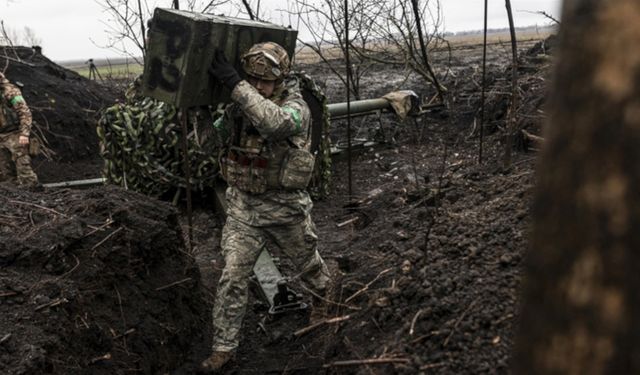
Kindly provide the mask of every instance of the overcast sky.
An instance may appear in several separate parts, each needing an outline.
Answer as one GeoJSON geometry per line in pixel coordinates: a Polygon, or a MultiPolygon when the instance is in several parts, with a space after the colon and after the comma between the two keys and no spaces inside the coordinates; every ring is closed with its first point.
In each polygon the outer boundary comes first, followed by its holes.
{"type": "MultiPolygon", "coordinates": [[[[31,28],[41,40],[45,55],[56,61],[93,58],[114,57],[119,55],[116,51],[104,48],[108,40],[107,25],[109,15],[104,12],[99,0],[65,0],[61,1],[43,0],[0,0],[0,18],[6,27],[21,33],[25,26],[31,28]]],[[[479,30],[483,25],[483,12],[484,0],[441,0],[445,31],[479,30]]],[[[531,12],[544,11],[559,19],[561,0],[511,0],[516,26],[541,25],[549,25],[549,19],[531,12]]],[[[508,26],[504,0],[489,0],[489,28],[500,28],[508,26]]],[[[262,10],[270,10],[269,14],[274,22],[282,22],[284,17],[275,10],[285,7],[286,0],[261,0],[262,10]]],[[[155,0],[148,3],[155,3],[166,7],[172,2],[168,0],[155,0]]],[[[304,30],[300,34],[304,39],[304,30]]]]}

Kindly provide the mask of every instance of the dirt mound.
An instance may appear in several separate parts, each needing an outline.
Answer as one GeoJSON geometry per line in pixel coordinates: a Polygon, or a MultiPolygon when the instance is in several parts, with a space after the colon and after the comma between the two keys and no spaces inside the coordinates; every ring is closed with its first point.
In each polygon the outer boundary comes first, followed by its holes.
{"type": "Polygon", "coordinates": [[[150,374],[175,370],[185,363],[194,345],[208,339],[206,318],[209,310],[203,298],[198,267],[185,251],[177,213],[172,207],[137,194],[110,187],[84,191],[61,190],[46,193],[26,192],[0,186],[0,316],[0,373],[9,374],[57,373],[63,374],[118,374],[134,371],[150,374]]]}
{"type": "MultiPolygon", "coordinates": [[[[398,146],[360,156],[354,162],[354,180],[361,198],[370,196],[357,206],[347,204],[348,197],[337,198],[330,207],[317,204],[322,235],[331,237],[324,249],[337,261],[339,280],[332,300],[342,303],[331,305],[328,316],[351,316],[341,326],[317,335],[313,342],[323,341],[324,366],[348,373],[474,373],[507,373],[517,313],[522,258],[527,246],[527,232],[534,175],[535,154],[515,153],[511,168],[502,168],[504,146],[502,142],[510,91],[510,56],[505,52],[501,61],[494,56],[489,67],[485,119],[493,132],[485,132],[483,162],[478,164],[478,135],[474,120],[480,109],[480,94],[475,79],[480,74],[470,66],[465,67],[455,75],[444,82],[454,93],[448,119],[432,115],[422,119],[421,124],[426,130],[403,128],[398,146]],[[354,218],[358,219],[352,224],[336,228],[336,223],[344,223],[354,218]],[[378,360],[379,364],[367,365],[367,359],[378,360]],[[335,208],[340,201],[343,210],[335,208]]],[[[521,55],[519,84],[521,97],[517,116],[520,128],[539,129],[544,117],[543,109],[549,63],[547,58],[529,58],[526,49],[521,55]]],[[[347,177],[343,166],[337,165],[336,191],[346,191],[347,177]]]]}
{"type": "MultiPolygon", "coordinates": [[[[511,344],[522,253],[526,247],[526,228],[532,178],[531,161],[526,161],[509,173],[503,173],[491,166],[478,168],[474,153],[456,145],[445,160],[446,151],[440,146],[401,149],[398,155],[392,150],[380,152],[373,160],[384,169],[357,169],[358,179],[376,172],[385,183],[379,195],[335,220],[342,223],[352,217],[359,218],[354,227],[333,231],[331,239],[343,238],[342,253],[340,247],[333,248],[340,270],[339,289],[335,294],[353,308],[333,308],[335,315],[351,314],[350,322],[344,323],[341,335],[349,339],[332,343],[333,361],[372,358],[389,359],[388,373],[500,373],[506,372],[511,344]],[[415,189],[411,152],[425,157],[417,165],[419,190],[415,189]],[[390,173],[383,168],[388,161],[394,164],[397,170],[390,173]],[[442,177],[436,166],[444,163],[446,168],[442,177]]],[[[499,150],[492,146],[489,158],[499,155],[499,150]]],[[[359,372],[366,373],[366,366],[362,365],[359,372]]],[[[437,133],[449,131],[440,128],[437,133]]]]}
{"type": "MultiPolygon", "coordinates": [[[[527,133],[540,136],[542,125],[545,119],[545,103],[548,96],[547,85],[550,79],[553,62],[552,54],[557,39],[553,35],[532,45],[528,42],[519,49],[517,67],[517,111],[515,115],[516,122],[514,129],[515,148],[521,152],[535,146],[523,135],[527,133]]],[[[491,57],[487,61],[487,67],[484,110],[484,135],[506,131],[511,103],[512,83],[512,61],[509,48],[502,51],[502,61],[491,57]]],[[[480,67],[466,66],[459,75],[472,79],[456,80],[448,79],[446,82],[455,94],[454,104],[451,109],[461,115],[462,120],[470,122],[480,118],[480,113],[482,105],[481,86],[482,80],[480,67]]],[[[475,123],[471,134],[479,134],[479,127],[475,123]]],[[[462,66],[466,61],[458,61],[462,66]]]]}
{"type": "Polygon", "coordinates": [[[21,83],[24,96],[32,111],[37,127],[36,132],[40,132],[50,147],[55,153],[55,160],[67,162],[98,157],[98,140],[96,132],[97,111],[115,101],[117,93],[68,69],[63,68],[31,48],[23,47],[0,47],[0,67],[9,64],[5,74],[13,82],[21,83]]]}

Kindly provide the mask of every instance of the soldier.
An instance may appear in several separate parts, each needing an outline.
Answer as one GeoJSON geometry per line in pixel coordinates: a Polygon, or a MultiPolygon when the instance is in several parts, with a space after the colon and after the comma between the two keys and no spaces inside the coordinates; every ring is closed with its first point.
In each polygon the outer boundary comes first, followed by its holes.
{"type": "Polygon", "coordinates": [[[318,293],[323,294],[329,279],[329,272],[317,249],[317,234],[310,214],[312,202],[306,188],[313,170],[314,158],[309,151],[311,118],[310,111],[301,94],[297,79],[289,76],[290,60],[286,50],[276,43],[267,42],[254,45],[241,58],[242,67],[247,76],[246,80],[242,80],[235,69],[226,59],[221,51],[216,51],[210,72],[230,90],[233,102],[222,118],[214,123],[217,132],[228,147],[221,159],[221,173],[229,186],[226,192],[228,206],[226,222],[222,232],[221,247],[226,264],[219,281],[213,312],[214,335],[212,355],[202,363],[203,371],[217,371],[230,360],[239,344],[239,334],[247,303],[249,278],[253,267],[267,239],[287,255],[299,270],[302,278],[318,293]]]}
{"type": "Polygon", "coordinates": [[[36,174],[32,171],[29,152],[30,134],[32,123],[32,115],[19,89],[5,78],[4,74],[0,73],[0,182],[10,180],[17,178],[18,185],[29,186],[34,186],[38,185],[38,180],[36,174]]]}

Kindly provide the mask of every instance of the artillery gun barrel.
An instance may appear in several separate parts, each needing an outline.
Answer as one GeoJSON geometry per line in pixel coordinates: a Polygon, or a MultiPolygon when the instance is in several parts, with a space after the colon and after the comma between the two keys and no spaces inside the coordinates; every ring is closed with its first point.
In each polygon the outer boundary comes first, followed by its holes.
{"type": "Polygon", "coordinates": [[[106,178],[95,178],[93,179],[78,180],[50,183],[42,184],[43,187],[48,188],[54,188],[75,187],[79,188],[84,187],[89,187],[93,186],[102,185],[106,183],[106,178]]]}
{"type": "MultiPolygon", "coordinates": [[[[390,104],[388,100],[381,98],[370,99],[354,101],[350,102],[350,113],[352,117],[355,116],[370,113],[370,112],[390,108],[390,104]]],[[[347,115],[347,102],[338,103],[328,104],[327,107],[328,112],[333,119],[345,116],[347,115]]]]}

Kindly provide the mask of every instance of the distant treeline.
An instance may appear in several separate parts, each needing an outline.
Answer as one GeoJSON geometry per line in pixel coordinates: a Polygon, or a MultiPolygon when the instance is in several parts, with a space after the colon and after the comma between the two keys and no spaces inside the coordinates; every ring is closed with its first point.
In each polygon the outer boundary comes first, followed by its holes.
{"type": "MultiPolygon", "coordinates": [[[[533,31],[546,32],[553,32],[557,30],[557,26],[544,26],[530,25],[532,26],[518,27],[516,29],[516,34],[519,32],[529,32],[533,31]]],[[[443,36],[467,36],[474,35],[483,34],[483,30],[469,30],[467,31],[451,32],[447,32],[443,33],[443,36]]],[[[491,34],[508,33],[510,28],[506,27],[504,28],[496,28],[488,29],[486,33],[491,34]]]]}

